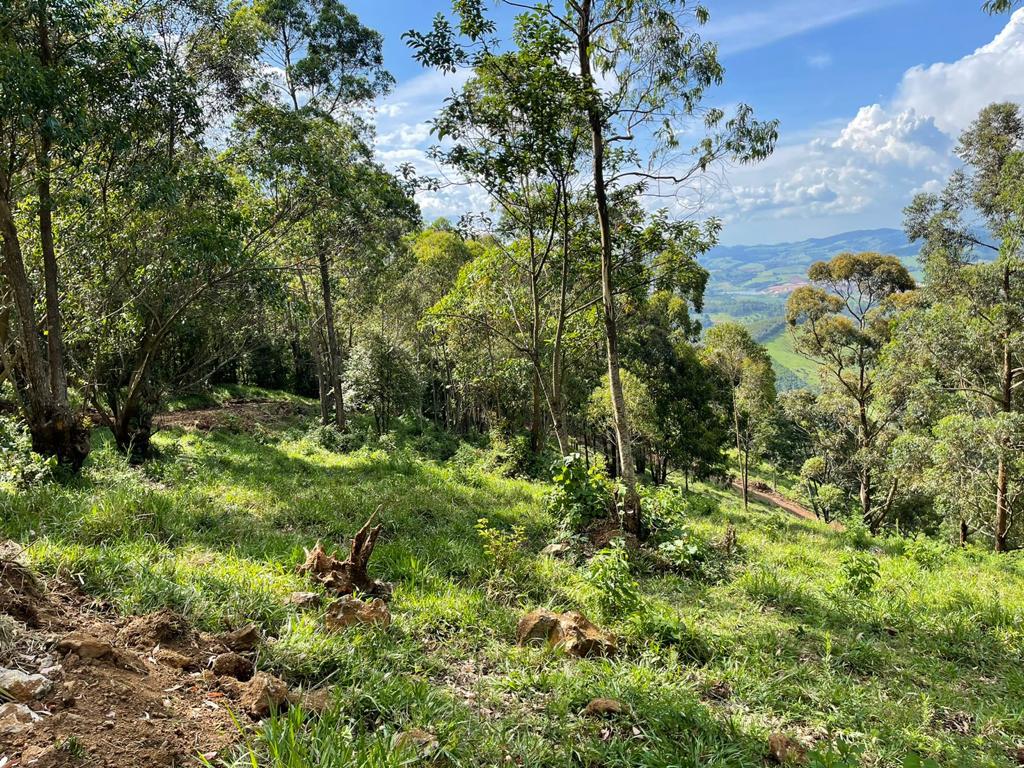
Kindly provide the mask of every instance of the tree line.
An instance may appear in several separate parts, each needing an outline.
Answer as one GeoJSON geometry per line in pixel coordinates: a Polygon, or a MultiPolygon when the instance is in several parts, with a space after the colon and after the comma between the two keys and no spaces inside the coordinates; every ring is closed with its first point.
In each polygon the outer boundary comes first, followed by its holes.
{"type": "Polygon", "coordinates": [[[1024,208],[1024,117],[1016,104],[990,105],[959,141],[961,167],[941,193],[918,195],[905,211],[907,233],[922,246],[917,270],[883,254],[842,254],[811,267],[806,284],[790,295],[785,316],[798,350],[820,365],[819,387],[779,393],[768,353],[738,324],[700,325],[707,274],[699,257],[716,244],[722,224],[700,212],[727,165],[764,160],[776,142],[778,126],[741,104],[728,114],[707,102],[724,75],[715,44],[703,36],[707,10],[674,0],[571,0],[563,6],[518,4],[515,22],[504,36],[482,0],[459,0],[428,29],[407,32],[406,43],[425,68],[471,73],[434,119],[434,157],[455,181],[418,177],[411,167],[385,168],[373,158],[373,103],[395,84],[383,66],[382,39],[336,0],[135,0],[11,0],[0,13],[0,231],[3,243],[0,348],[4,394],[27,426],[35,450],[77,471],[90,451],[90,426],[108,426],[119,449],[138,462],[150,455],[154,416],[170,397],[224,382],[251,383],[316,397],[322,423],[344,436],[365,416],[380,435],[407,421],[520,442],[526,463],[545,471],[552,457],[601,455],[620,484],[624,528],[639,536],[646,531],[638,485],[723,475],[734,461],[745,501],[752,468],[764,461],[800,477],[808,501],[823,518],[856,516],[874,531],[889,526],[991,540],[998,550],[1014,546],[1013,521],[1023,478],[1021,245],[1024,208]],[[489,212],[424,226],[415,193],[445,183],[473,184],[488,195],[489,212]]]}

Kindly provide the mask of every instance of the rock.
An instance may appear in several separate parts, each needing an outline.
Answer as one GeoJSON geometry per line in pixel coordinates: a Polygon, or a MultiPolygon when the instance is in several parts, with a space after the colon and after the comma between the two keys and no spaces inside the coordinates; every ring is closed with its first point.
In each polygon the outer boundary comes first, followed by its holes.
{"type": "Polygon", "coordinates": [[[286,604],[295,607],[302,609],[309,608],[316,608],[321,604],[323,599],[321,595],[315,592],[292,592],[286,600],[286,604]]]}
{"type": "Polygon", "coordinates": [[[29,674],[19,670],[0,668],[0,691],[4,692],[11,698],[20,702],[27,702],[39,698],[47,693],[53,686],[52,681],[40,674],[29,674]]]}
{"type": "Polygon", "coordinates": [[[284,708],[289,703],[289,690],[287,684],[278,678],[264,672],[257,672],[244,687],[240,702],[243,708],[252,715],[258,718],[263,718],[269,715],[273,711],[284,708]]]}
{"type": "Polygon", "coordinates": [[[57,753],[57,747],[52,745],[47,747],[43,747],[34,745],[30,745],[25,748],[21,755],[21,765],[27,766],[32,765],[53,765],[52,761],[57,753]]]}
{"type": "Polygon", "coordinates": [[[543,609],[538,609],[525,615],[517,625],[517,642],[521,645],[547,644],[551,647],[561,647],[572,655],[585,658],[611,656],[617,651],[614,637],[600,629],[579,612],[556,613],[543,609]]]}
{"type": "Polygon", "coordinates": [[[429,758],[438,750],[439,743],[436,737],[428,731],[418,728],[414,728],[409,730],[398,733],[393,737],[391,746],[394,751],[415,753],[420,758],[429,758]]]}
{"type": "Polygon", "coordinates": [[[7,703],[0,706],[0,734],[12,735],[30,730],[41,717],[23,704],[15,703],[7,703]]]}
{"type": "Polygon", "coordinates": [[[194,658],[170,649],[159,648],[154,652],[153,657],[157,662],[165,666],[175,669],[183,670],[192,669],[199,666],[194,658]]]}
{"type": "Polygon", "coordinates": [[[213,672],[218,675],[231,677],[241,681],[248,681],[253,677],[254,667],[252,661],[235,652],[227,652],[219,655],[214,658],[212,666],[213,672]]]}
{"type": "Polygon", "coordinates": [[[385,628],[391,624],[391,615],[384,601],[379,597],[368,603],[353,597],[345,596],[330,605],[325,613],[325,624],[328,630],[335,631],[357,624],[369,624],[381,626],[385,628]]]}
{"type": "Polygon", "coordinates": [[[237,630],[220,635],[219,640],[228,648],[232,651],[239,652],[245,652],[255,650],[262,641],[262,636],[258,626],[251,624],[237,630]]]}
{"type": "Polygon", "coordinates": [[[83,659],[101,659],[113,657],[114,650],[111,644],[100,640],[83,632],[73,632],[60,640],[57,644],[57,650],[67,654],[74,654],[83,659]]]}
{"type": "Polygon", "coordinates": [[[553,558],[557,558],[569,553],[571,550],[571,545],[567,542],[555,542],[544,547],[541,551],[541,555],[553,558]]]}
{"type": "Polygon", "coordinates": [[[769,736],[768,745],[768,758],[773,762],[780,765],[799,765],[806,762],[806,750],[800,743],[788,735],[780,733],[773,733],[769,736]]]}
{"type": "Polygon", "coordinates": [[[596,698],[589,702],[582,712],[583,717],[598,718],[610,718],[619,716],[625,713],[626,709],[625,705],[616,700],[607,698],[596,698]]]}

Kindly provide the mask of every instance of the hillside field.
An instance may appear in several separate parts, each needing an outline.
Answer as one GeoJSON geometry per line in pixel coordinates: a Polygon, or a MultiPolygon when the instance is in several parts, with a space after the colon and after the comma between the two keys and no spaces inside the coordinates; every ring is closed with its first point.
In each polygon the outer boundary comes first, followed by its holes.
{"type": "MultiPolygon", "coordinates": [[[[660,570],[644,555],[631,557],[638,593],[614,610],[596,587],[583,554],[558,559],[538,554],[559,533],[545,506],[546,484],[503,476],[491,452],[406,423],[396,435],[345,453],[322,446],[300,416],[287,423],[243,420],[202,432],[173,426],[157,434],[160,457],[140,468],[126,465],[102,434],[81,478],[0,495],[0,533],[18,543],[31,566],[130,615],[170,608],[201,629],[213,631],[255,622],[267,636],[256,665],[296,686],[331,689],[331,703],[320,716],[294,708],[257,725],[240,716],[239,747],[206,757],[209,765],[293,768],[412,765],[417,757],[395,746],[395,734],[417,727],[437,739],[427,764],[461,766],[762,766],[769,759],[770,741],[782,735],[810,751],[809,765],[902,766],[922,757],[940,766],[1012,766],[1024,735],[1019,702],[1024,701],[1024,563],[1017,554],[998,556],[898,538],[874,539],[857,529],[841,532],[755,504],[745,513],[731,491],[701,484],[691,495],[662,489],[657,495],[660,512],[705,558],[687,575],[660,570]],[[377,509],[383,528],[370,573],[394,583],[391,627],[324,631],[322,608],[302,609],[287,604],[288,595],[311,587],[294,569],[317,540],[338,547],[377,509]],[[516,621],[537,607],[580,611],[619,637],[619,651],[613,659],[575,659],[557,651],[515,645],[516,621]],[[626,710],[608,721],[580,716],[594,697],[616,698],[626,710]],[[480,518],[514,541],[494,560],[476,529],[480,518]],[[734,525],[738,549],[727,556],[714,546],[734,525]]],[[[77,764],[92,765],[87,740],[77,764]]]]}

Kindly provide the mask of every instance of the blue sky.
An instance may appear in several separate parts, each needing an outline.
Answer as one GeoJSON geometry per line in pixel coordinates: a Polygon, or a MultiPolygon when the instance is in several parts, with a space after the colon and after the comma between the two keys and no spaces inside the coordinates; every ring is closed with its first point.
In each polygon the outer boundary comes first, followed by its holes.
{"type": "MultiPolygon", "coordinates": [[[[951,151],[955,138],[982,106],[996,100],[1024,101],[1024,11],[991,18],[980,11],[978,0],[706,0],[713,18],[706,35],[720,44],[727,82],[709,100],[717,105],[752,104],[758,116],[781,120],[780,144],[774,157],[757,167],[729,169],[705,201],[699,215],[716,215],[724,220],[723,243],[775,242],[827,235],[846,230],[900,225],[902,208],[916,191],[937,188],[952,168],[951,151]]],[[[425,173],[438,173],[424,153],[431,144],[428,121],[460,78],[424,71],[411,57],[400,35],[410,28],[427,29],[434,14],[450,6],[445,0],[349,0],[348,5],[364,22],[384,33],[386,64],[400,84],[378,107],[378,155],[389,165],[411,160],[425,173]]],[[[487,209],[486,198],[477,191],[459,186],[420,196],[426,218],[487,209]]],[[[681,204],[679,215],[692,215],[692,210],[681,204]]]]}

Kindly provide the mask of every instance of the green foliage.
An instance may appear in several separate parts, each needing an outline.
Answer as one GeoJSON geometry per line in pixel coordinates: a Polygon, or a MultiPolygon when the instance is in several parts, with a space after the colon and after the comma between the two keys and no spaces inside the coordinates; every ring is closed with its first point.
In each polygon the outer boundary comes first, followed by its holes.
{"type": "Polygon", "coordinates": [[[547,500],[549,512],[559,521],[562,528],[571,531],[580,531],[592,521],[608,514],[612,498],[610,485],[604,473],[596,463],[588,467],[583,457],[576,452],[565,457],[554,466],[554,474],[552,481],[554,488],[547,500]]]}
{"type": "Polygon", "coordinates": [[[725,577],[728,566],[736,552],[727,552],[702,536],[689,530],[681,530],[674,538],[659,545],[658,552],[671,566],[679,574],[698,581],[713,583],[721,580],[725,577]]]}
{"type": "Polygon", "coordinates": [[[879,561],[875,556],[862,552],[855,552],[844,556],[841,562],[840,579],[840,585],[843,590],[856,597],[862,598],[867,596],[873,592],[880,576],[879,561]]]}
{"type": "Polygon", "coordinates": [[[43,481],[51,475],[56,463],[54,457],[43,457],[33,451],[31,438],[24,424],[8,417],[0,417],[0,484],[9,484],[15,487],[24,487],[31,484],[43,481]]]}
{"type": "Polygon", "coordinates": [[[595,592],[598,604],[603,614],[608,618],[620,617],[639,612],[643,604],[638,583],[632,573],[629,556],[624,541],[617,537],[609,546],[595,553],[587,568],[585,576],[587,583],[595,592]]]}
{"type": "Polygon", "coordinates": [[[939,568],[951,553],[950,547],[942,542],[919,533],[915,537],[907,541],[904,548],[904,555],[925,569],[932,570],[939,568]]]}

